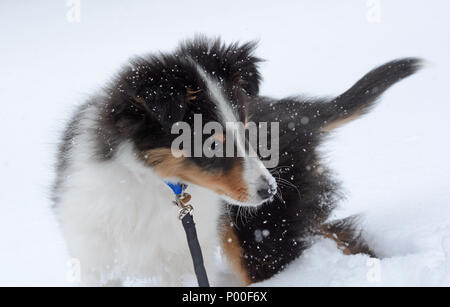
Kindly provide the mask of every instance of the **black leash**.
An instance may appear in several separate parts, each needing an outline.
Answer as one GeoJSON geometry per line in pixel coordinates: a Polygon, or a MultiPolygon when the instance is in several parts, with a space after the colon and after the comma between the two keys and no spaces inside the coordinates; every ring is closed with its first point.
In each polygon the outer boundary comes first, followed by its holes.
{"type": "Polygon", "coordinates": [[[195,224],[192,213],[193,209],[192,205],[186,204],[191,200],[191,195],[185,192],[187,186],[183,184],[176,184],[166,181],[167,185],[172,189],[176,197],[174,203],[180,208],[179,213],[179,217],[185,230],[188,244],[191,255],[193,261],[194,269],[197,279],[199,287],[210,287],[203,260],[201,249],[198,239],[195,224]]]}
{"type": "Polygon", "coordinates": [[[187,240],[192,258],[195,272],[197,279],[199,287],[209,287],[209,283],[206,271],[204,266],[202,254],[197,235],[194,221],[193,220],[193,216],[190,214],[186,214],[181,220],[186,233],[187,240]]]}

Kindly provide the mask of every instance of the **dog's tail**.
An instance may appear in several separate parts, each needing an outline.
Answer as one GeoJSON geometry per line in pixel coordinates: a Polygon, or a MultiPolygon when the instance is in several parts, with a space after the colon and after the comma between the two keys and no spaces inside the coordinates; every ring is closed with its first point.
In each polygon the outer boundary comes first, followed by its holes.
{"type": "Polygon", "coordinates": [[[322,131],[330,131],[368,112],[375,102],[381,95],[385,91],[391,86],[397,82],[413,74],[421,68],[423,61],[417,58],[404,58],[392,61],[374,69],[368,73],[348,90],[328,103],[324,104],[319,117],[323,120],[320,129],[322,131]]]}

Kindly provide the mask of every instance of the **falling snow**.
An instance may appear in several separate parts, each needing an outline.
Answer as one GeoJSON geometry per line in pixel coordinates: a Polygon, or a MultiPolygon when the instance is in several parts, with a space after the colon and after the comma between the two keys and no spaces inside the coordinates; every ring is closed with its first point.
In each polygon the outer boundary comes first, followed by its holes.
{"type": "MultiPolygon", "coordinates": [[[[57,5],[29,3],[32,19],[12,2],[2,4],[1,35],[9,43],[2,45],[0,99],[3,103],[0,133],[5,144],[0,153],[0,172],[2,176],[0,227],[0,285],[73,285],[66,280],[68,257],[53,216],[49,211],[48,186],[52,180],[55,146],[60,128],[72,109],[110,77],[113,68],[120,67],[126,58],[137,53],[170,48],[176,42],[200,31],[213,35],[220,34],[227,39],[245,40],[259,38],[261,42],[258,55],[269,60],[261,65],[263,79],[261,94],[279,97],[306,92],[333,96],[345,89],[366,69],[398,56],[423,56],[432,64],[419,75],[397,86],[382,98],[380,106],[367,116],[337,131],[321,151],[343,184],[347,197],[336,214],[336,218],[363,212],[363,225],[368,241],[383,258],[379,262],[364,255],[345,256],[330,239],[319,239],[297,260],[287,266],[286,270],[259,285],[264,286],[353,286],[404,285],[415,286],[450,285],[450,188],[449,139],[443,133],[450,130],[447,97],[450,43],[442,29],[449,29],[448,15],[450,4],[444,1],[430,3],[423,1],[383,1],[381,23],[373,24],[365,20],[366,7],[355,0],[353,5],[329,2],[325,11],[318,3],[305,6],[299,1],[282,8],[264,3],[257,7],[258,18],[248,19],[248,11],[255,11],[254,4],[242,2],[240,11],[231,6],[217,7],[206,1],[196,6],[196,13],[211,19],[194,18],[184,10],[170,12],[179,22],[167,23],[168,6],[122,6],[119,2],[109,3],[107,12],[102,4],[92,5],[86,15],[96,15],[95,19],[82,17],[82,24],[70,24],[65,21],[64,14],[57,5]],[[116,22],[123,13],[133,17],[116,22]],[[309,29],[298,34],[298,29],[309,29]],[[30,46],[36,46],[30,54],[30,46]]],[[[287,127],[299,132],[312,122],[314,118],[302,117],[287,127]]],[[[254,231],[253,238],[257,243],[272,239],[267,228],[254,231]]],[[[130,82],[143,75],[142,67],[135,66],[130,82]]],[[[306,171],[324,172],[323,168],[307,165],[306,171]]],[[[217,266],[225,273],[229,271],[220,257],[217,266]]],[[[166,95],[177,93],[171,88],[166,95]]],[[[156,90],[145,95],[158,95],[156,90]]],[[[196,285],[190,279],[186,285],[196,285]]]]}

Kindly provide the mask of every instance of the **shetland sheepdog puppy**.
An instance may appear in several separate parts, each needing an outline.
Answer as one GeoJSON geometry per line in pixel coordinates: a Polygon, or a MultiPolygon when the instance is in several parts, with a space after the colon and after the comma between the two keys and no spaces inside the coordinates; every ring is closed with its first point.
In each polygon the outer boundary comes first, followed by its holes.
{"type": "MultiPolygon", "coordinates": [[[[109,84],[77,109],[63,134],[58,153],[57,176],[53,191],[54,208],[71,256],[80,261],[82,285],[122,285],[125,281],[134,279],[146,281],[150,284],[173,286],[186,284],[193,273],[192,261],[177,209],[173,204],[174,196],[164,180],[185,183],[192,198],[198,235],[211,285],[217,285],[217,250],[224,255],[234,276],[242,286],[267,279],[279,272],[310,246],[313,236],[331,237],[345,254],[364,253],[375,256],[363,239],[355,217],[329,222],[328,218],[340,199],[339,187],[321,161],[317,148],[330,131],[368,112],[382,93],[392,85],[417,71],[421,62],[414,58],[394,60],[371,71],[341,95],[327,99],[293,97],[278,99],[258,96],[261,76],[258,70],[259,58],[254,55],[255,42],[224,44],[220,39],[197,38],[182,43],[173,52],[148,55],[132,59],[109,84]],[[195,116],[201,114],[203,122],[234,123],[278,123],[277,145],[279,153],[278,166],[266,167],[260,154],[252,155],[244,149],[243,154],[231,156],[175,155],[171,144],[178,136],[171,130],[179,121],[193,127],[195,116]]],[[[219,144],[237,149],[246,146],[247,135],[230,140],[225,134],[212,132],[201,137],[201,141],[212,136],[219,144]]],[[[196,144],[184,144],[180,151],[185,151],[196,144]]],[[[266,139],[274,140],[270,130],[266,139]]]]}

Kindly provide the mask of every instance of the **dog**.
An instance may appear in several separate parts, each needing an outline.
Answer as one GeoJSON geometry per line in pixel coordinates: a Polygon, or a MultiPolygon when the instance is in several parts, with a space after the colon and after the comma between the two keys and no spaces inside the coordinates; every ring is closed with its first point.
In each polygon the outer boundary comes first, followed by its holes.
{"type": "MultiPolygon", "coordinates": [[[[262,60],[254,55],[256,42],[226,44],[219,39],[197,38],[182,42],[174,52],[147,55],[132,59],[105,88],[78,108],[66,128],[59,147],[56,179],[53,189],[54,209],[71,256],[80,260],[82,285],[122,285],[129,280],[142,280],[150,284],[173,286],[186,284],[194,272],[182,225],[177,217],[177,209],[173,204],[174,196],[164,179],[187,184],[194,208],[197,230],[206,268],[213,285],[217,283],[217,252],[219,247],[240,286],[265,280],[281,271],[311,245],[311,238],[323,236],[333,239],[345,254],[363,253],[376,256],[362,237],[356,216],[328,223],[330,214],[341,198],[339,186],[321,160],[317,148],[331,131],[368,112],[383,92],[395,83],[415,73],[421,66],[421,59],[407,58],[392,61],[371,71],[341,95],[327,99],[290,97],[280,100],[259,96],[261,77],[257,67],[262,60]],[[195,114],[201,114],[204,122],[230,122],[279,123],[279,166],[267,168],[260,154],[250,155],[245,149],[243,155],[234,157],[175,156],[171,146],[177,136],[171,133],[175,123],[184,122],[193,127],[195,114]]],[[[218,143],[239,147],[238,143],[221,134],[214,134],[218,143]]]]}

